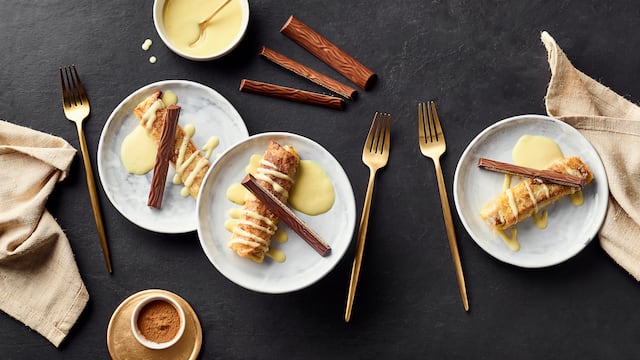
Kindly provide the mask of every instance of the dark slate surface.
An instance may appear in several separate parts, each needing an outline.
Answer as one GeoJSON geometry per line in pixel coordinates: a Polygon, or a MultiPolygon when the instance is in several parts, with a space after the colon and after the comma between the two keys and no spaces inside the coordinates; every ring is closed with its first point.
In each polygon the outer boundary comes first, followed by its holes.
{"type": "Polygon", "coordinates": [[[100,132],[109,114],[122,99],[141,86],[163,79],[189,79],[211,86],[228,99],[242,115],[251,134],[268,131],[287,131],[304,135],[322,144],[341,162],[353,184],[359,218],[369,170],[361,163],[361,147],[374,111],[393,113],[391,162],[378,176],[365,257],[352,323],[344,324],[343,315],[354,244],[332,273],[307,289],[284,295],[263,295],[238,287],[218,273],[201,250],[196,233],[170,236],[144,231],[121,216],[100,191],[115,272],[107,275],[96,235],[80,158],[73,163],[70,177],[56,188],[47,206],[66,231],[91,298],[86,310],[59,349],[6,314],[0,314],[0,359],[107,359],[106,330],[112,312],[125,297],[145,288],[165,288],[186,297],[200,316],[204,334],[202,359],[447,358],[497,359],[638,358],[637,304],[640,298],[638,283],[603,252],[596,239],[571,261],[541,270],[524,270],[499,262],[482,251],[466,233],[454,211],[454,219],[467,280],[472,312],[465,313],[461,306],[443,224],[432,162],[419,154],[415,130],[417,101],[436,98],[448,141],[448,150],[442,161],[446,184],[451,190],[456,162],[471,139],[488,125],[512,115],[545,112],[544,97],[550,74],[539,32],[548,30],[578,68],[634,102],[640,97],[640,37],[640,6],[637,1],[408,1],[251,1],[251,18],[246,38],[232,54],[216,62],[196,63],[171,54],[155,33],[151,16],[152,1],[0,1],[0,118],[58,135],[79,148],[74,126],[65,120],[61,109],[58,67],[72,62],[77,65],[90,96],[93,113],[86,123],[86,133],[94,164],[100,132]],[[341,112],[238,92],[240,78],[248,78],[319,91],[323,90],[258,57],[257,53],[264,44],[335,78],[340,76],[278,32],[291,13],[380,74],[377,84],[341,112]],[[155,42],[149,53],[139,47],[147,36],[155,42]],[[159,58],[155,65],[146,60],[151,54],[159,58]]]}

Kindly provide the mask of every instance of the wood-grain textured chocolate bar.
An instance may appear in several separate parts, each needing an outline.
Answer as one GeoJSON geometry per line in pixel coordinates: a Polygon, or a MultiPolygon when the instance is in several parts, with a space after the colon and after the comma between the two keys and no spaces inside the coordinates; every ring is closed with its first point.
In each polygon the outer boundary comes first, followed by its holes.
{"type": "Polygon", "coordinates": [[[545,170],[539,170],[535,169],[483,158],[480,158],[478,162],[478,166],[485,169],[506,174],[521,176],[534,179],[534,181],[545,183],[553,183],[562,185],[582,188],[585,183],[585,179],[579,177],[553,171],[545,170]]]}
{"type": "Polygon", "coordinates": [[[178,121],[179,114],[181,107],[174,105],[167,106],[167,108],[157,153],[151,183],[147,206],[160,209],[162,205],[163,198],[169,163],[174,151],[174,142],[178,121]]]}
{"type": "Polygon", "coordinates": [[[344,100],[338,97],[316,93],[308,91],[277,85],[253,80],[243,79],[241,82],[239,90],[241,91],[293,101],[309,104],[322,106],[340,110],[344,109],[344,100]]]}
{"type": "Polygon", "coordinates": [[[348,99],[352,99],[357,95],[357,90],[325,75],[279,53],[267,47],[263,46],[259,54],[260,55],[278,65],[296,74],[344,97],[348,99]]]}
{"type": "Polygon", "coordinates": [[[365,90],[371,86],[376,76],[374,72],[321,35],[299,20],[292,16],[290,17],[280,30],[283,34],[311,53],[358,86],[365,90]]]}
{"type": "Polygon", "coordinates": [[[323,241],[318,234],[311,229],[283,203],[271,193],[267,191],[259,185],[251,174],[247,174],[240,183],[251,192],[283,221],[314,249],[322,256],[327,256],[331,250],[330,246],[323,241]]]}

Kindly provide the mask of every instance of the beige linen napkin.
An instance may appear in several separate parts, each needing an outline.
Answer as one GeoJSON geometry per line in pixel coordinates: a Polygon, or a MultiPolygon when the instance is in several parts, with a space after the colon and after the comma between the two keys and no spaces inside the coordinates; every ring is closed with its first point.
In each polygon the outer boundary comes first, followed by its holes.
{"type": "Polygon", "coordinates": [[[46,200],[57,182],[64,179],[75,154],[76,150],[60,138],[0,120],[0,309],[41,334],[57,347],[66,336],[86,305],[89,296],[80,275],[68,239],[53,217],[45,208],[46,200]]]}
{"type": "Polygon", "coordinates": [[[621,266],[640,282],[640,153],[640,108],[601,84],[574,68],[564,53],[547,32],[542,32],[541,39],[548,52],[548,59],[551,71],[551,77],[546,96],[546,106],[549,116],[562,120],[576,128],[592,143],[602,160],[607,174],[610,190],[608,209],[604,223],[599,233],[599,238],[602,248],[621,266]]]}

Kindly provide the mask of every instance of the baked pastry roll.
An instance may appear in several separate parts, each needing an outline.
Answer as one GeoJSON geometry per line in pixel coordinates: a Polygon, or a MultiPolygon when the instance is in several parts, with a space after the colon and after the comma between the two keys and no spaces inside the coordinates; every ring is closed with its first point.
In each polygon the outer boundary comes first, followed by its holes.
{"type": "MultiPolygon", "coordinates": [[[[529,217],[565,196],[581,190],[577,187],[547,183],[538,183],[532,179],[527,178],[502,193],[483,207],[480,212],[481,217],[489,224],[494,231],[504,230],[529,217]]],[[[562,173],[583,178],[585,185],[593,181],[593,172],[577,157],[565,157],[557,160],[550,164],[546,170],[562,173]]]]}
{"type": "MultiPolygon", "coordinates": [[[[248,257],[257,262],[262,262],[270,246],[271,239],[277,229],[279,218],[265,205],[252,194],[249,194],[242,208],[240,216],[233,230],[229,246],[234,251],[241,257],[248,257]]],[[[281,145],[275,141],[271,141],[268,146],[254,176],[260,185],[286,204],[300,161],[299,156],[293,147],[281,145]]]]}
{"type": "MultiPolygon", "coordinates": [[[[188,193],[195,198],[198,194],[202,182],[210,166],[208,159],[199,150],[182,127],[178,126],[176,130],[174,144],[174,150],[169,162],[175,167],[181,181],[188,190],[188,193]]],[[[162,93],[158,91],[147,98],[136,106],[134,113],[142,125],[158,145],[166,115],[166,107],[160,98],[162,93]]]]}

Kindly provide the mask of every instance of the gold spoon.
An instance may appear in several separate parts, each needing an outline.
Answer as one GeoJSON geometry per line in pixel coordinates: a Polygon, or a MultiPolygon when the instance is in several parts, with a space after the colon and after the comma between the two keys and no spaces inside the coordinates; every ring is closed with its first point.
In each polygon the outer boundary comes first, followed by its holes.
{"type": "Polygon", "coordinates": [[[209,23],[218,12],[232,0],[226,0],[221,4],[206,18],[198,23],[199,29],[199,36],[197,40],[191,44],[190,43],[190,47],[195,47],[195,45],[206,37],[206,31],[205,33],[206,28],[209,24],[209,23]]]}

